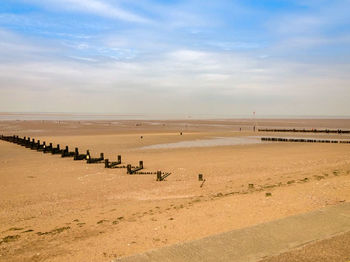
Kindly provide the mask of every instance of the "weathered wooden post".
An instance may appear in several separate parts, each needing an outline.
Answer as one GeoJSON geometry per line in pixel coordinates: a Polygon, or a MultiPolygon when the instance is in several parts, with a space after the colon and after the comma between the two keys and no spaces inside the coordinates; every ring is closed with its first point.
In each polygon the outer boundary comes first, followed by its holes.
{"type": "Polygon", "coordinates": [[[46,143],[44,140],[43,144],[38,146],[37,151],[44,151],[46,147],[46,143]]]}
{"type": "Polygon", "coordinates": [[[131,168],[131,164],[128,164],[127,167],[127,174],[131,174],[132,173],[131,168]]]}
{"type": "Polygon", "coordinates": [[[45,146],[44,150],[43,148],[43,153],[48,153],[46,152],[52,151],[52,143],[49,143],[49,146],[45,146]]]}
{"type": "Polygon", "coordinates": [[[67,156],[69,151],[68,146],[64,147],[66,148],[61,152],[61,157],[66,157],[67,156]]]}
{"type": "Polygon", "coordinates": [[[31,143],[30,144],[29,148],[32,149],[35,143],[35,139],[33,138],[31,143]]]}
{"type": "Polygon", "coordinates": [[[104,160],[104,153],[100,153],[100,157],[99,158],[95,158],[91,157],[90,153],[89,152],[89,156],[86,157],[87,161],[87,163],[102,163],[100,162],[104,160]]]}
{"type": "Polygon", "coordinates": [[[162,173],[159,169],[157,172],[157,181],[162,181],[162,173]]]}
{"type": "Polygon", "coordinates": [[[143,161],[139,161],[139,168],[142,169],[143,169],[143,161]]]}
{"type": "Polygon", "coordinates": [[[74,160],[82,160],[86,159],[87,154],[79,154],[79,152],[78,148],[75,148],[74,156],[74,160]]]}
{"type": "Polygon", "coordinates": [[[109,161],[109,159],[105,159],[105,168],[119,168],[117,167],[120,163],[121,165],[121,155],[118,155],[117,160],[118,161],[109,161]]]}
{"type": "Polygon", "coordinates": [[[59,154],[61,152],[60,148],[60,144],[57,144],[57,147],[52,149],[51,152],[51,154],[59,154]]]}
{"type": "Polygon", "coordinates": [[[38,139],[36,144],[35,142],[31,149],[34,150],[34,149],[38,149],[40,145],[40,139],[39,141],[38,139]]]}
{"type": "Polygon", "coordinates": [[[90,163],[90,160],[91,158],[89,150],[87,150],[86,157],[87,163],[90,163]]]}
{"type": "Polygon", "coordinates": [[[201,181],[203,181],[203,174],[199,174],[198,176],[198,180],[201,181]]]}
{"type": "Polygon", "coordinates": [[[25,147],[28,148],[30,147],[31,143],[30,137],[28,137],[26,142],[25,147]]]}

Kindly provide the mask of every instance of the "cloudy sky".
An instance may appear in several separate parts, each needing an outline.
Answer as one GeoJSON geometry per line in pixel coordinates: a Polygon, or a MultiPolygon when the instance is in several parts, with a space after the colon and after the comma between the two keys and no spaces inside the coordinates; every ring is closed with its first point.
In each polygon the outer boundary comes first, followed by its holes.
{"type": "Polygon", "coordinates": [[[255,111],[261,116],[275,115],[288,116],[350,116],[350,0],[219,0],[215,1],[195,0],[44,0],[1,0],[0,7],[0,112],[59,112],[100,113],[224,117],[250,115],[255,111]]]}

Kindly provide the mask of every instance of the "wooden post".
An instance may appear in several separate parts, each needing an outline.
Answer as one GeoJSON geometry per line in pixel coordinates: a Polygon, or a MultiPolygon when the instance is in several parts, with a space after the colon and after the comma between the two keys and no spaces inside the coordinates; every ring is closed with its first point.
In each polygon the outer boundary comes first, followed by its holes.
{"type": "Polygon", "coordinates": [[[121,162],[121,155],[118,155],[118,162],[122,163],[121,162]]]}
{"type": "Polygon", "coordinates": [[[143,169],[143,161],[139,161],[139,167],[143,169]]]}
{"type": "Polygon", "coordinates": [[[86,157],[87,163],[90,163],[90,159],[91,157],[89,151],[90,150],[87,150],[86,157]]]}
{"type": "Polygon", "coordinates": [[[127,174],[131,174],[131,164],[128,164],[127,167],[127,174]]]}
{"type": "Polygon", "coordinates": [[[160,170],[158,170],[157,173],[157,181],[162,181],[162,174],[160,170]]]}
{"type": "Polygon", "coordinates": [[[203,181],[203,175],[201,174],[198,175],[198,180],[201,181],[203,181]]]}
{"type": "Polygon", "coordinates": [[[105,159],[105,168],[109,168],[109,159],[105,159]]]}

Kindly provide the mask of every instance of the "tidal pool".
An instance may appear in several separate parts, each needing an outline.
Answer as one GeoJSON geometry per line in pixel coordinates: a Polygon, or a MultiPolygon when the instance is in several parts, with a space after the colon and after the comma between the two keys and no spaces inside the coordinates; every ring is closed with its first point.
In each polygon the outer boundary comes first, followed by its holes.
{"type": "Polygon", "coordinates": [[[208,147],[223,146],[240,145],[257,144],[262,143],[261,138],[259,137],[214,137],[216,138],[208,139],[201,139],[186,141],[177,142],[173,143],[158,144],[147,146],[142,147],[139,149],[174,149],[179,148],[202,147],[208,147]]]}

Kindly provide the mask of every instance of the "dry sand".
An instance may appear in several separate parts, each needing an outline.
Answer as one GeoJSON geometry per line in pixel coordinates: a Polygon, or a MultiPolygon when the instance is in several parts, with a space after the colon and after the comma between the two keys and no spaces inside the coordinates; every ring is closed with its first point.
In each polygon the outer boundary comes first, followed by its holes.
{"type": "MultiPolygon", "coordinates": [[[[188,121],[0,121],[0,134],[14,134],[30,136],[47,142],[60,143],[61,147],[68,145],[72,150],[76,145],[82,152],[89,148],[93,156],[98,156],[102,151],[112,161],[121,153],[123,163],[137,164],[140,159],[144,161],[145,171],[160,170],[173,173],[165,181],[157,182],[154,175],[126,175],[125,169],[105,169],[101,163],[88,165],[82,161],[74,161],[70,158],[63,159],[56,155],[39,153],[11,143],[0,140],[0,261],[108,261],[120,257],[175,243],[192,240],[219,233],[306,212],[350,200],[350,144],[266,143],[243,145],[146,150],[141,147],[157,144],[221,137],[242,137],[271,134],[252,132],[253,120],[188,121]],[[206,180],[202,188],[198,178],[200,172],[206,180]],[[248,184],[254,184],[254,188],[248,188],[248,184]],[[269,191],[272,197],[265,197],[269,191]]],[[[258,125],[263,127],[350,128],[350,120],[277,120],[259,120],[258,125]]],[[[307,136],[348,139],[349,135],[308,135],[307,136]]]]}

